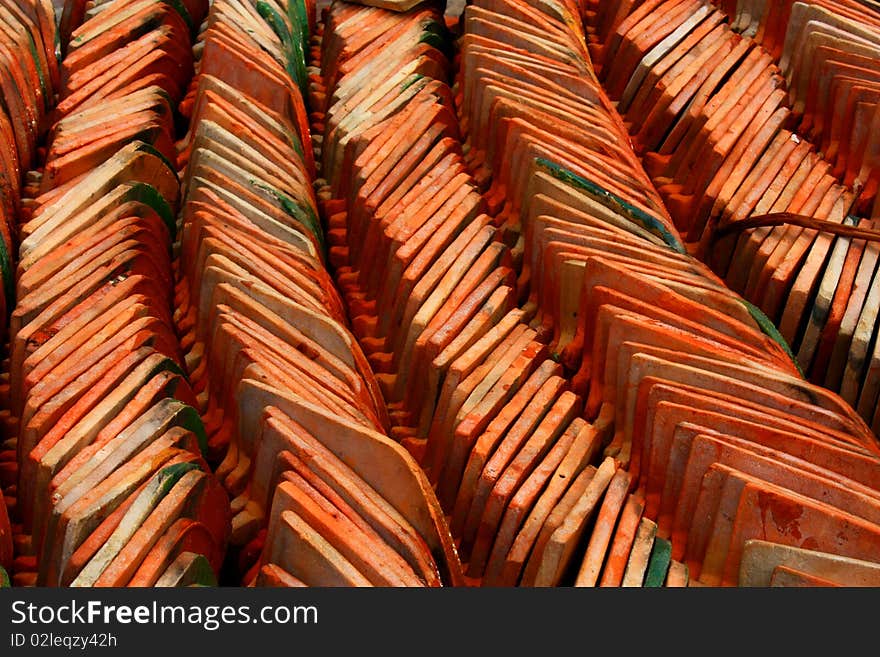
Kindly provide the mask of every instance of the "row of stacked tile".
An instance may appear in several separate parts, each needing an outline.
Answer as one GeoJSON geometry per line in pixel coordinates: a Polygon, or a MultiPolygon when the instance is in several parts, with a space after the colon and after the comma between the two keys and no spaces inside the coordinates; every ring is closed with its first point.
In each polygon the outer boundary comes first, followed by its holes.
{"type": "Polygon", "coordinates": [[[330,228],[331,260],[354,327],[391,406],[392,433],[418,458],[437,491],[471,582],[492,585],[738,583],[741,565],[766,548],[754,538],[870,561],[876,545],[877,440],[846,401],[804,380],[786,343],[761,311],[732,291],[710,269],[689,254],[591,66],[578,6],[567,3],[469,3],[454,51],[444,51],[440,10],[424,7],[401,14],[334,1],[312,56],[316,66],[314,132],[320,135],[323,212],[330,228]],[[845,497],[851,486],[865,498],[828,503],[826,484],[845,497]],[[766,508],[787,510],[803,521],[776,524],[766,508]],[[449,88],[450,57],[459,74],[449,88]]]}

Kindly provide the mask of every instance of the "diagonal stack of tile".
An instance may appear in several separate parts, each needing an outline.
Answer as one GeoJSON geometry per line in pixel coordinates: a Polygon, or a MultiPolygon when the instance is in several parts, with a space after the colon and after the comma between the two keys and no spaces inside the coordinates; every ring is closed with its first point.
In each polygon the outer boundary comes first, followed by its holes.
{"type": "MultiPolygon", "coordinates": [[[[432,420],[414,433],[427,444],[411,439],[412,430],[398,433],[421,459],[448,514],[464,560],[476,584],[687,584],[689,568],[708,582],[734,584],[742,541],[757,528],[747,524],[734,542],[685,559],[683,534],[674,535],[667,515],[692,489],[654,490],[671,467],[663,432],[654,451],[654,429],[670,430],[689,419],[759,452],[769,445],[775,459],[809,470],[812,452],[825,468],[862,479],[868,491],[879,453],[876,439],[844,401],[802,380],[784,345],[763,333],[775,333],[762,313],[729,291],[706,267],[685,254],[667,214],[627,143],[625,129],[597,84],[577,37],[557,38],[577,25],[575,7],[551,2],[537,10],[527,3],[473,4],[464,13],[456,97],[465,141],[464,159],[519,272],[517,298],[529,303],[493,324],[474,324],[471,347],[453,369],[435,359],[427,369],[429,380],[439,381],[440,397],[428,407],[432,420]],[[582,142],[596,124],[605,131],[582,142]],[[544,337],[536,344],[525,323],[544,337]],[[565,367],[544,358],[557,353],[565,367]],[[643,369],[642,361],[656,363],[659,370],[643,369]]],[[[326,150],[336,128],[328,113],[316,117],[324,130],[325,196],[343,282],[354,282],[345,301],[365,314],[368,328],[396,307],[378,304],[358,285],[365,274],[381,281],[385,259],[354,255],[385,227],[375,220],[349,238],[349,217],[374,208],[358,191],[372,178],[380,202],[401,182],[387,172],[407,151],[394,151],[395,113],[370,120],[370,106],[388,108],[385,88],[346,105],[325,65],[352,62],[352,85],[371,71],[369,40],[391,27],[368,33],[364,26],[403,20],[337,2],[331,7],[322,43],[324,74],[315,96],[340,102],[339,136],[353,126],[347,153],[326,150]],[[329,40],[351,31],[341,48],[329,40]]],[[[815,491],[777,489],[770,475],[754,484],[757,491],[806,508],[828,522],[849,522],[848,511],[802,501],[815,491]]],[[[854,538],[841,550],[863,551],[875,540],[854,538]]],[[[428,197],[414,197],[415,211],[434,216],[428,197]]],[[[407,357],[405,350],[387,355],[391,364],[407,357]]],[[[743,497],[743,522],[748,522],[749,497],[743,497]]],[[[683,532],[695,526],[686,515],[683,532]]]]}
{"type": "Polygon", "coordinates": [[[508,247],[502,242],[463,158],[450,90],[446,82],[449,64],[443,51],[445,30],[439,10],[426,7],[401,14],[389,12],[372,17],[376,10],[335,2],[330,9],[322,43],[323,129],[322,174],[327,183],[324,210],[330,224],[331,259],[337,267],[337,278],[353,317],[353,326],[375,369],[392,412],[393,432],[417,453],[424,448],[441,382],[429,365],[438,357],[449,365],[512,309],[514,280],[508,247]]]}
{"type": "MultiPolygon", "coordinates": [[[[51,2],[42,0],[15,1],[5,0],[0,5],[0,263],[0,331],[6,341],[9,315],[15,302],[15,251],[17,247],[19,219],[30,210],[35,175],[29,172],[41,158],[40,145],[48,128],[49,116],[59,84],[57,59],[54,47],[55,13],[51,2]]],[[[20,523],[15,522],[16,493],[18,477],[14,421],[9,410],[9,388],[8,365],[4,355],[4,370],[0,378],[1,419],[3,435],[0,445],[0,524],[0,567],[13,572],[13,537],[21,534],[20,523]]],[[[3,572],[0,578],[8,584],[8,576],[3,572]]]]}
{"type": "MultiPolygon", "coordinates": [[[[158,345],[188,372],[152,377],[88,445],[67,441],[72,457],[51,480],[61,500],[36,496],[49,461],[16,479],[37,521],[33,541],[18,532],[16,547],[42,546],[39,581],[170,585],[216,581],[218,536],[232,524],[227,565],[234,581],[256,586],[462,584],[459,549],[472,585],[680,586],[705,584],[840,585],[870,582],[878,538],[878,443],[847,401],[804,380],[769,320],[690,255],[631,146],[625,125],[597,81],[590,59],[636,4],[477,0],[464,12],[457,51],[452,51],[440,7],[427,4],[403,12],[336,1],[318,18],[311,4],[222,0],[200,18],[194,66],[179,78],[169,58],[146,55],[158,68],[119,98],[68,94],[71,114],[57,113],[45,168],[28,179],[26,238],[34,253],[20,277],[26,303],[12,320],[16,332],[26,331],[28,313],[40,312],[52,273],[79,282],[119,248],[144,279],[145,325],[125,310],[101,319],[95,337],[135,331],[128,344],[158,345]],[[153,214],[134,216],[118,236],[105,232],[125,219],[85,207],[43,230],[42,211],[79,187],[117,184],[116,172],[146,179],[153,214]],[[206,478],[193,465],[217,468],[208,493],[188,504],[184,498],[206,478]],[[160,448],[183,461],[151,478],[160,448]],[[186,452],[162,441],[171,433],[192,444],[190,429],[204,438],[186,452]],[[125,118],[98,130],[104,102],[125,118]],[[46,253],[32,236],[42,229],[51,244],[46,253]],[[190,130],[179,142],[168,116],[190,130]],[[587,47],[579,18],[594,26],[587,47]],[[85,535],[85,541],[69,559],[64,550],[85,535]],[[98,481],[99,501],[84,487],[98,481]],[[135,342],[153,332],[159,342],[135,342]]],[[[77,68],[132,55],[124,35],[148,16],[174,31],[176,17],[154,12],[156,3],[70,2],[61,32],[90,38],[65,46],[64,84],[90,85],[77,68]]],[[[675,33],[647,64],[621,39],[616,45],[637,68],[622,87],[635,111],[645,112],[663,96],[651,83],[670,57],[711,57],[704,39],[725,29],[709,6],[682,1],[652,27],[675,33]]],[[[40,376],[64,373],[50,353],[44,364],[13,350],[10,404],[55,402],[40,376]]],[[[84,388],[81,380],[69,389],[106,413],[126,392],[84,388]]],[[[90,89],[99,96],[117,81],[108,77],[90,89]]],[[[57,353],[81,343],[68,332],[57,353]]],[[[35,581],[21,568],[13,569],[20,583],[35,581]]],[[[67,366],[97,367],[93,358],[67,366]]],[[[848,229],[847,239],[871,237],[848,229]]]]}
{"type": "Polygon", "coordinates": [[[29,203],[24,194],[25,172],[35,166],[39,156],[38,147],[48,127],[49,115],[59,83],[58,70],[53,41],[55,16],[51,3],[42,1],[14,2],[8,0],[0,4],[0,60],[2,64],[0,76],[0,93],[4,106],[0,114],[0,132],[2,136],[0,152],[0,265],[2,288],[0,329],[6,330],[8,314],[14,304],[14,253],[16,245],[18,217],[29,203]]]}
{"type": "MultiPolygon", "coordinates": [[[[878,7],[845,0],[830,2],[773,3],[747,14],[742,7],[725,7],[732,19],[731,28],[750,35],[774,56],[787,80],[793,120],[799,134],[810,139],[831,167],[831,172],[853,190],[858,199],[856,207],[876,221],[859,223],[873,229],[880,214],[880,197],[877,193],[880,182],[880,88],[876,71],[880,56],[880,13],[878,7]]],[[[864,294],[874,255],[873,242],[837,240],[819,284],[816,309],[803,336],[802,361],[812,359],[811,378],[837,390],[878,430],[880,418],[877,414],[880,356],[872,345],[877,312],[864,294]],[[849,350],[846,361],[841,357],[849,350]]]]}
{"type": "Polygon", "coordinates": [[[216,582],[229,530],[226,496],[204,461],[204,429],[193,407],[197,401],[182,372],[182,357],[171,320],[171,248],[176,230],[174,218],[180,193],[176,172],[169,160],[175,156],[173,113],[191,73],[190,30],[208,3],[174,8],[164,3],[106,2],[67,24],[72,29],[58,77],[57,103],[49,116],[44,166],[28,183],[35,197],[22,212],[16,278],[17,303],[10,319],[10,408],[17,425],[18,476],[15,511],[24,525],[16,580],[23,584],[92,586],[152,585],[157,582],[216,582]]]}
{"type": "Polygon", "coordinates": [[[303,45],[316,26],[307,19],[310,13],[301,3],[242,3],[216,0],[198,40],[197,74],[181,108],[190,120],[190,131],[179,146],[183,188],[181,254],[175,313],[192,381],[205,417],[217,475],[232,498],[232,545],[238,549],[237,574],[246,585],[315,586],[432,586],[460,583],[460,565],[434,494],[409,453],[385,435],[389,423],[384,402],[366,358],[348,328],[341,301],[325,269],[324,233],[317,217],[312,181],[315,168],[303,89],[307,84],[303,45]]]}
{"type": "Polygon", "coordinates": [[[534,390],[547,382],[546,402],[570,406],[564,414],[573,421],[579,403],[565,388],[560,367],[549,360],[543,333],[524,325],[529,316],[514,308],[515,279],[509,253],[478,190],[480,180],[471,176],[461,149],[451,91],[445,82],[448,70],[439,11],[428,7],[403,14],[381,13],[337,1],[329,9],[319,54],[324,63],[314,96],[326,105],[315,121],[323,129],[322,172],[328,184],[321,194],[331,199],[322,204],[330,225],[331,255],[359,336],[374,366],[386,371],[378,376],[391,403],[394,434],[419,457],[447,512],[452,508],[466,451],[448,444],[453,437],[462,444],[475,438],[520,388],[534,390]],[[375,68],[380,55],[399,59],[400,66],[375,68]],[[360,84],[370,78],[369,88],[360,84]]]}
{"type": "MultiPolygon", "coordinates": [[[[871,211],[879,168],[876,162],[848,163],[841,153],[872,152],[864,140],[847,139],[845,98],[859,99],[857,105],[876,112],[867,97],[840,92],[823,110],[814,99],[827,97],[829,88],[810,86],[807,81],[852,80],[856,89],[864,76],[851,78],[829,58],[828,76],[809,66],[807,57],[789,58],[777,69],[769,53],[725,24],[725,15],[705,3],[652,2],[641,5],[609,31],[593,30],[598,52],[609,58],[602,74],[626,119],[635,142],[693,252],[705,260],[734,289],[761,308],[776,325],[797,356],[798,363],[812,381],[838,392],[876,429],[880,424],[876,343],[877,305],[869,292],[876,268],[876,210],[871,211]],[[788,127],[794,124],[816,139],[815,145],[788,127]],[[835,141],[858,147],[838,150],[835,141]],[[828,113],[837,106],[839,122],[828,113]],[[858,219],[859,210],[874,218],[858,219]]],[[[790,55],[801,38],[793,19],[784,53],[790,55]]],[[[824,34],[821,20],[807,35],[824,34]]],[[[795,3],[793,17],[810,7],[795,3]]],[[[873,29],[868,20],[861,32],[868,37],[873,29]]],[[[599,13],[591,13],[588,21],[601,24],[599,13]]],[[[745,18],[740,12],[733,27],[745,18]]]]}
{"type": "MultiPolygon", "coordinates": [[[[784,130],[777,132],[776,141],[770,141],[777,124],[762,138],[756,127],[762,115],[740,109],[758,85],[754,80],[771,80],[774,71],[769,56],[722,25],[719,31],[719,16],[704,3],[687,5],[689,9],[679,12],[680,3],[645,3],[605,34],[596,51],[608,57],[603,73],[610,89],[616,89],[635,140],[647,152],[646,161],[656,180],[667,182],[656,175],[661,164],[669,171],[676,156],[699,172],[706,169],[706,155],[717,157],[705,209],[715,200],[710,220],[718,207],[726,214],[744,210],[746,217],[759,201],[784,194],[785,180],[776,187],[773,197],[761,193],[744,198],[749,189],[767,189],[787,158],[794,160],[785,177],[790,179],[800,161],[806,178],[812,167],[816,179],[825,181],[824,194],[834,193],[850,202],[853,196],[825,172],[818,156],[809,156],[810,146],[784,130]],[[665,143],[656,154],[652,135],[666,135],[665,140],[683,140],[664,158],[665,143]],[[766,150],[748,178],[735,168],[725,169],[730,162],[752,162],[766,150]],[[715,58],[721,64],[701,70],[693,64],[702,57],[715,58]],[[699,141],[700,134],[718,135],[718,141],[699,141]],[[710,195],[716,180],[721,186],[718,198],[710,195]],[[734,73],[722,84],[725,74],[732,68],[734,73]],[[704,55],[715,47],[716,54],[704,55]],[[739,141],[730,137],[742,133],[739,141]]],[[[750,423],[760,444],[773,448],[765,453],[751,445],[742,453],[727,450],[744,446],[726,437],[709,448],[708,435],[697,436],[698,429],[682,423],[668,436],[673,441],[661,443],[659,469],[655,475],[646,474],[648,491],[653,487],[659,526],[672,527],[673,555],[686,560],[693,574],[710,583],[735,583],[739,575],[738,564],[750,531],[770,531],[754,515],[758,498],[765,513],[769,510],[781,520],[783,509],[789,509],[798,520],[776,525],[782,535],[773,533],[757,537],[767,538],[772,534],[775,541],[824,549],[814,540],[825,522],[851,530],[852,556],[859,554],[870,559],[870,541],[864,544],[867,551],[860,552],[856,544],[872,531],[876,490],[874,458],[876,441],[868,431],[849,421],[845,425],[830,424],[827,414],[820,422],[828,436],[837,436],[831,445],[852,446],[851,436],[862,435],[861,443],[870,453],[863,467],[858,464],[864,456],[850,453],[846,467],[824,447],[799,451],[789,446],[780,451],[797,456],[792,471],[790,458],[779,452],[780,438],[770,427],[767,416],[739,413],[739,422],[731,425],[713,410],[717,425],[702,424],[713,433],[737,435],[750,423]],[[817,511],[810,500],[829,501],[832,489],[846,497],[843,489],[858,490],[859,499],[837,497],[831,506],[846,512],[841,516],[827,508],[817,511]],[[694,513],[706,525],[698,532],[684,529],[694,513]],[[699,493],[682,496],[688,482],[701,482],[699,493]],[[796,536],[807,526],[813,526],[816,534],[796,536]],[[845,475],[845,483],[837,481],[840,474],[845,475]],[[829,435],[827,429],[837,426],[829,435]]],[[[854,414],[845,410],[845,401],[827,394],[819,406],[843,416],[854,414]]],[[[802,204],[811,194],[799,184],[790,184],[789,199],[800,194],[802,204]]],[[[657,427],[657,415],[649,411],[646,418],[637,422],[653,423],[658,438],[671,429],[657,427]]],[[[797,412],[801,419],[786,432],[795,431],[803,437],[805,415],[797,412]]],[[[811,252],[813,277],[823,258],[811,252]]],[[[791,336],[790,320],[781,322],[783,336],[791,336]]],[[[794,308],[798,297],[790,293],[785,311],[794,308]]],[[[587,22],[598,22],[601,11],[588,12],[587,22]]],[[[648,444],[642,448],[643,457],[655,459],[648,444]]],[[[636,401],[634,418],[639,418],[645,408],[636,401]]],[[[692,201],[673,196],[680,209],[692,201]]],[[[797,342],[799,360],[803,357],[805,340],[797,342]]],[[[817,399],[812,389],[805,399],[815,406],[817,399]]],[[[795,281],[794,290],[805,277],[806,266],[795,281]]],[[[782,96],[773,101],[786,114],[782,96]]],[[[809,208],[810,213],[822,208],[818,201],[809,208]]],[[[841,235],[844,254],[850,240],[841,235]]],[[[688,178],[683,174],[673,179],[686,184],[688,178]]],[[[593,30],[593,39],[602,38],[601,30],[593,30]]],[[[805,237],[814,238],[817,231],[804,231],[805,237]]],[[[680,223],[689,216],[673,213],[680,223]]],[[[668,184],[660,192],[675,194],[668,184]]],[[[839,545],[827,545],[823,548],[833,552],[839,545]]],[[[765,99],[773,96],[765,84],[765,99]]],[[[764,406],[769,399],[765,391],[761,400],[764,406]]],[[[838,210],[837,222],[843,220],[843,212],[838,210]]],[[[827,203],[824,212],[828,213],[834,203],[827,203]]],[[[790,405],[785,410],[787,415],[794,410],[790,405]]],[[[792,311],[782,316],[790,319],[792,311]]],[[[816,417],[809,426],[816,427],[816,417]]],[[[677,406],[666,406],[671,411],[677,406]]]]}

